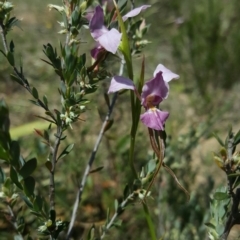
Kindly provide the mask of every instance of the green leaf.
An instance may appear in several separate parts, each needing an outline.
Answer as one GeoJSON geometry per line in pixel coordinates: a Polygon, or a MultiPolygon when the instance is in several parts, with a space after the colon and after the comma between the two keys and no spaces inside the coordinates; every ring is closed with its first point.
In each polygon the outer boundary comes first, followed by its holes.
{"type": "Polygon", "coordinates": [[[33,203],[33,209],[38,212],[39,211],[43,210],[42,209],[43,204],[43,200],[42,197],[41,197],[38,195],[37,195],[34,200],[33,203]]]}
{"type": "Polygon", "coordinates": [[[1,145],[1,141],[0,144],[0,159],[5,160],[8,162],[9,162],[10,155],[9,154],[1,145]]]}
{"type": "Polygon", "coordinates": [[[68,154],[70,153],[74,146],[74,144],[69,144],[62,152],[57,159],[58,160],[64,157],[68,154]]]}
{"type": "Polygon", "coordinates": [[[30,209],[33,209],[33,205],[28,198],[29,197],[24,196],[26,195],[20,194],[19,195],[20,197],[26,204],[30,209]]]}
{"type": "Polygon", "coordinates": [[[29,176],[33,173],[37,166],[37,159],[35,158],[33,158],[31,159],[24,164],[20,170],[19,173],[23,178],[25,178],[29,176]]]}
{"type": "Polygon", "coordinates": [[[10,52],[14,52],[15,45],[14,47],[14,43],[11,39],[10,45],[9,43],[10,52]]]}
{"type": "Polygon", "coordinates": [[[30,176],[24,179],[23,180],[23,185],[24,193],[27,195],[25,196],[32,197],[34,195],[35,181],[36,180],[32,177],[30,176]]]}
{"type": "Polygon", "coordinates": [[[95,238],[94,239],[95,235],[95,227],[96,226],[92,225],[89,231],[87,236],[87,240],[94,240],[95,238]]]}
{"type": "Polygon", "coordinates": [[[213,135],[217,140],[222,147],[225,147],[225,144],[224,143],[219,137],[216,133],[213,133],[213,135]]]}
{"type": "Polygon", "coordinates": [[[12,157],[11,161],[12,163],[16,168],[17,169],[19,168],[19,164],[20,152],[20,147],[18,142],[16,141],[12,141],[11,144],[10,149],[11,157],[12,157]]]}
{"type": "Polygon", "coordinates": [[[46,95],[43,96],[43,101],[46,107],[48,108],[48,100],[46,95]]]}
{"type": "Polygon", "coordinates": [[[115,222],[114,221],[113,226],[117,227],[121,227],[122,223],[122,220],[119,220],[115,222]]]}
{"type": "Polygon", "coordinates": [[[41,213],[34,211],[30,211],[32,214],[40,218],[42,218],[43,217],[41,213]]]}
{"type": "Polygon", "coordinates": [[[54,223],[56,219],[56,214],[55,210],[50,210],[49,215],[49,217],[52,221],[54,223]]]}
{"type": "Polygon", "coordinates": [[[105,166],[100,166],[102,167],[99,167],[90,171],[89,174],[95,173],[101,171],[104,167],[105,166]]]}
{"type": "Polygon", "coordinates": [[[0,100],[0,129],[4,132],[9,132],[10,125],[9,112],[7,105],[4,100],[0,100]]]}
{"type": "Polygon", "coordinates": [[[37,89],[34,87],[32,89],[32,96],[36,99],[40,98],[39,97],[37,89]]]}
{"type": "Polygon", "coordinates": [[[46,161],[45,164],[45,165],[50,172],[52,171],[52,163],[50,161],[46,161]]]}
{"type": "Polygon", "coordinates": [[[130,191],[129,186],[128,184],[127,184],[124,189],[123,195],[125,200],[128,196],[130,191]]]}
{"type": "Polygon", "coordinates": [[[10,177],[12,181],[16,186],[22,190],[23,188],[21,184],[18,179],[18,175],[14,168],[11,166],[10,169],[10,177]]]}
{"type": "Polygon", "coordinates": [[[119,204],[117,199],[116,198],[114,202],[115,212],[119,212],[118,211],[119,204]]]}
{"type": "Polygon", "coordinates": [[[114,121],[115,120],[111,119],[107,121],[104,129],[104,133],[110,129],[113,125],[114,121]]]}
{"type": "Polygon", "coordinates": [[[13,53],[9,51],[8,53],[7,51],[7,58],[10,65],[14,67],[15,66],[15,62],[13,53]]]}
{"type": "Polygon", "coordinates": [[[230,197],[227,193],[221,192],[215,192],[213,197],[214,197],[215,200],[224,200],[230,198],[230,197]]]}
{"type": "Polygon", "coordinates": [[[132,79],[133,79],[133,72],[132,61],[130,47],[129,43],[128,38],[127,32],[123,21],[119,10],[117,5],[115,1],[114,2],[114,3],[118,17],[118,20],[120,27],[122,35],[122,41],[120,46],[119,47],[120,51],[123,53],[127,68],[129,78],[132,79]]]}
{"type": "Polygon", "coordinates": [[[240,143],[240,129],[235,136],[234,139],[234,145],[236,145],[240,143]]]}
{"type": "Polygon", "coordinates": [[[3,184],[5,181],[5,174],[1,167],[0,168],[0,184],[3,184]]]}

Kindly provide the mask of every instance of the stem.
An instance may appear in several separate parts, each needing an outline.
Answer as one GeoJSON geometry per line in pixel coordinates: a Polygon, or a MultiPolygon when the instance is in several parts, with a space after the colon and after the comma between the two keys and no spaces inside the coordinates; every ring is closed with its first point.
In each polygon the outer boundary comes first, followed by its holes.
{"type": "Polygon", "coordinates": [[[8,47],[6,37],[4,30],[4,25],[2,21],[0,23],[0,31],[2,38],[2,40],[5,52],[7,55],[8,49],[8,47]]]}
{"type": "Polygon", "coordinates": [[[51,160],[52,168],[50,172],[50,178],[49,191],[50,208],[51,210],[55,210],[55,167],[57,160],[57,155],[61,139],[61,138],[63,131],[61,126],[58,126],[57,128],[56,139],[53,148],[51,148],[52,155],[51,160]]]}
{"type": "Polygon", "coordinates": [[[158,146],[155,139],[153,129],[148,128],[150,140],[151,145],[159,161],[156,171],[155,171],[151,181],[146,191],[145,196],[146,197],[158,174],[160,170],[162,165],[163,165],[164,153],[164,143],[162,133],[160,131],[156,133],[159,134],[159,148],[158,146]]]}
{"type": "Polygon", "coordinates": [[[75,221],[77,212],[78,206],[81,200],[82,195],[86,182],[87,177],[90,171],[92,165],[95,159],[96,154],[102,138],[106,127],[107,125],[113,110],[115,103],[117,99],[118,93],[114,93],[109,109],[108,114],[107,114],[103,123],[99,134],[93,150],[91,155],[88,161],[88,163],[85,169],[81,183],[78,191],[74,205],[70,223],[67,235],[67,240],[70,238],[71,231],[73,227],[74,221],[75,221]]]}
{"type": "Polygon", "coordinates": [[[119,215],[119,209],[121,213],[122,211],[120,210],[123,210],[126,206],[129,201],[132,201],[134,196],[135,196],[135,192],[132,192],[120,205],[116,211],[115,209],[115,212],[108,224],[103,228],[103,232],[100,238],[100,239],[104,239],[105,236],[107,232],[113,225],[116,219],[119,215]]]}
{"type": "Polygon", "coordinates": [[[18,230],[18,227],[15,216],[11,207],[11,206],[8,205],[10,204],[7,205],[9,213],[11,219],[10,221],[14,228],[18,234],[17,236],[14,236],[18,238],[16,239],[22,240],[24,239],[22,235],[18,230]]]}
{"type": "Polygon", "coordinates": [[[150,216],[147,204],[144,201],[143,203],[143,207],[145,215],[146,220],[147,222],[151,237],[152,240],[157,240],[156,234],[155,232],[154,225],[152,221],[151,216],[150,216]]]}

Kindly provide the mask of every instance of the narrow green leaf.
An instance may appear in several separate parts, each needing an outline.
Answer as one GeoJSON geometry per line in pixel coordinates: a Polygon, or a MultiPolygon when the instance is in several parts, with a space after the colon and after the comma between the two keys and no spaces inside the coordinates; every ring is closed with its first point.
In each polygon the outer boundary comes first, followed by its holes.
{"type": "Polygon", "coordinates": [[[11,144],[10,149],[11,159],[12,157],[11,161],[14,166],[18,169],[19,167],[20,150],[20,147],[18,142],[16,141],[12,141],[11,144]]]}
{"type": "Polygon", "coordinates": [[[37,212],[42,210],[43,202],[42,196],[41,198],[39,195],[37,195],[34,200],[33,203],[33,207],[36,212],[37,210],[37,212]]]}
{"type": "Polygon", "coordinates": [[[29,176],[33,173],[37,166],[37,159],[35,158],[33,158],[31,159],[24,164],[20,170],[19,173],[23,178],[25,178],[29,176]]]}
{"type": "Polygon", "coordinates": [[[1,167],[0,168],[0,184],[3,184],[5,181],[5,174],[1,167]]]}
{"type": "Polygon", "coordinates": [[[221,146],[225,147],[225,144],[224,143],[219,137],[216,133],[213,133],[213,135],[217,140],[221,146]]]}
{"type": "Polygon", "coordinates": [[[215,192],[213,197],[214,197],[215,200],[224,200],[230,198],[230,197],[227,193],[221,192],[215,192]]]}
{"type": "Polygon", "coordinates": [[[45,165],[50,172],[52,171],[52,163],[50,161],[46,161],[48,162],[45,162],[45,165]]]}
{"type": "Polygon", "coordinates": [[[4,160],[8,162],[9,162],[10,155],[9,154],[1,145],[1,142],[0,145],[0,159],[4,160]]]}
{"type": "Polygon", "coordinates": [[[29,199],[27,199],[29,198],[22,194],[19,194],[20,198],[25,202],[27,206],[31,209],[33,208],[33,206],[29,199]]]}
{"type": "Polygon", "coordinates": [[[130,79],[133,79],[133,72],[132,61],[130,47],[128,39],[128,37],[124,22],[123,21],[119,10],[117,5],[115,1],[113,1],[115,6],[118,17],[118,20],[122,35],[122,41],[120,46],[119,47],[120,51],[123,53],[125,61],[126,61],[127,71],[128,69],[128,75],[130,79]]]}
{"type": "Polygon", "coordinates": [[[23,188],[21,184],[18,179],[18,175],[14,168],[11,166],[10,169],[10,177],[12,181],[16,186],[22,190],[23,188]]]}
{"type": "Polygon", "coordinates": [[[9,51],[8,53],[7,51],[7,58],[10,65],[14,67],[15,66],[15,62],[13,53],[9,51]]]}
{"type": "Polygon", "coordinates": [[[119,204],[117,199],[115,199],[114,203],[115,211],[118,212],[118,208],[119,204]]]}
{"type": "Polygon", "coordinates": [[[104,133],[110,129],[113,125],[114,121],[115,120],[111,119],[109,120],[108,120],[106,124],[104,129],[104,133]]]}
{"type": "Polygon", "coordinates": [[[32,96],[36,99],[40,98],[39,97],[37,89],[34,87],[32,89],[32,96]]]}
{"type": "Polygon", "coordinates": [[[68,154],[70,153],[74,146],[74,144],[69,144],[62,152],[57,159],[58,160],[64,157],[68,154]]]}
{"type": "Polygon", "coordinates": [[[105,167],[102,166],[100,167],[99,167],[90,171],[89,174],[95,173],[100,171],[105,167]]]}
{"type": "Polygon", "coordinates": [[[46,95],[43,96],[43,101],[46,107],[48,108],[48,100],[46,95]]]}
{"type": "Polygon", "coordinates": [[[56,214],[55,210],[50,210],[49,215],[49,217],[52,221],[54,223],[56,219],[56,214]]]}
{"type": "Polygon", "coordinates": [[[14,43],[11,39],[9,46],[11,52],[14,52],[14,47],[15,49],[14,43]]]}
{"type": "Polygon", "coordinates": [[[117,227],[121,227],[122,223],[122,220],[119,220],[115,222],[114,221],[113,226],[117,227]]]}
{"type": "Polygon", "coordinates": [[[123,195],[125,200],[128,196],[129,194],[129,185],[127,184],[124,189],[123,195]]]}
{"type": "Polygon", "coordinates": [[[234,139],[234,145],[236,145],[240,143],[240,129],[235,136],[234,139]]]}
{"type": "Polygon", "coordinates": [[[24,179],[23,180],[23,185],[24,193],[27,195],[25,196],[32,197],[34,195],[35,181],[36,180],[32,177],[30,176],[24,179]]]}
{"type": "Polygon", "coordinates": [[[30,211],[32,214],[40,218],[42,218],[43,217],[41,213],[34,211],[30,211]]]}

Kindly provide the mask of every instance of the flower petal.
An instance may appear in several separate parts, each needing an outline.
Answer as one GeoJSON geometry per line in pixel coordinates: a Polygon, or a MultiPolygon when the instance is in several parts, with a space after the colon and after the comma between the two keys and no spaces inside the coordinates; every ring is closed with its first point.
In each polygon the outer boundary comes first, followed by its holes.
{"type": "Polygon", "coordinates": [[[150,5],[145,5],[141,6],[132,10],[122,17],[123,21],[126,21],[128,18],[137,16],[140,12],[152,6],[150,5]]]}
{"type": "Polygon", "coordinates": [[[98,38],[103,34],[107,32],[108,32],[108,30],[104,25],[104,17],[103,10],[100,5],[95,8],[95,11],[91,20],[89,24],[89,28],[91,32],[92,37],[96,40],[98,38]]]}
{"type": "Polygon", "coordinates": [[[148,109],[150,102],[152,106],[155,106],[159,104],[162,100],[167,98],[169,90],[169,86],[167,82],[164,81],[162,76],[162,72],[158,72],[154,78],[146,82],[143,87],[141,96],[142,100],[141,104],[148,109]]]}
{"type": "Polygon", "coordinates": [[[129,79],[119,76],[114,76],[111,80],[110,86],[108,92],[109,93],[111,93],[119,91],[123,89],[126,89],[135,90],[135,86],[133,82],[129,79]]]}
{"type": "Polygon", "coordinates": [[[121,40],[121,38],[122,34],[117,30],[113,28],[109,31],[101,35],[97,40],[101,46],[105,48],[108,51],[114,54],[115,54],[120,44],[121,40]]]}
{"type": "Polygon", "coordinates": [[[91,49],[90,53],[92,57],[92,58],[97,59],[99,53],[106,51],[100,44],[98,44],[92,49],[91,49]]]}
{"type": "Polygon", "coordinates": [[[168,112],[160,111],[159,109],[155,108],[154,109],[150,109],[140,116],[140,119],[144,125],[145,125],[149,128],[156,130],[164,130],[164,126],[165,122],[167,119],[169,115],[169,113],[168,112]]]}
{"type": "Polygon", "coordinates": [[[172,80],[173,79],[178,79],[179,77],[180,76],[172,72],[167,68],[164,65],[160,64],[159,64],[154,72],[154,76],[156,76],[157,73],[162,72],[162,75],[165,82],[168,82],[172,80]]]}

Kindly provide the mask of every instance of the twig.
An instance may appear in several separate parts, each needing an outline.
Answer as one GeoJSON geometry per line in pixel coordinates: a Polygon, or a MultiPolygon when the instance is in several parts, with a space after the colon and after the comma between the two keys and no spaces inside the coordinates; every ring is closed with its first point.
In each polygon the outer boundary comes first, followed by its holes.
{"type": "Polygon", "coordinates": [[[11,207],[11,205],[10,207],[8,203],[7,205],[11,221],[10,219],[10,221],[16,231],[17,231],[18,235],[14,237],[17,237],[17,239],[22,240],[23,240],[23,236],[21,234],[18,230],[18,227],[15,216],[11,207]]]}
{"type": "Polygon", "coordinates": [[[81,183],[78,191],[74,205],[71,219],[66,239],[69,239],[74,222],[76,218],[77,211],[79,203],[80,203],[82,194],[84,189],[87,177],[90,171],[92,165],[95,159],[96,154],[101,141],[105,130],[105,128],[107,125],[113,110],[118,94],[119,93],[115,93],[113,96],[112,101],[110,105],[108,113],[103,123],[99,134],[93,150],[91,155],[88,161],[88,163],[85,169],[81,183]]]}
{"type": "Polygon", "coordinates": [[[125,207],[129,201],[132,201],[136,193],[134,192],[133,192],[119,205],[117,210],[115,210],[115,212],[108,224],[103,228],[103,232],[100,238],[100,239],[104,239],[105,236],[107,232],[113,225],[116,219],[119,215],[119,211],[121,212],[125,207]]]}
{"type": "Polygon", "coordinates": [[[58,126],[57,128],[57,132],[55,136],[56,138],[54,145],[51,149],[52,154],[51,161],[52,167],[50,173],[50,177],[49,192],[50,208],[51,210],[55,210],[55,180],[54,176],[55,172],[55,165],[57,161],[57,154],[61,140],[61,138],[63,131],[61,126],[58,126]]]}
{"type": "MultiPolygon", "coordinates": [[[[118,96],[118,93],[114,93],[111,104],[110,104],[108,113],[107,114],[103,123],[97,139],[95,145],[84,172],[82,180],[79,188],[77,194],[73,209],[72,215],[71,218],[66,239],[68,240],[70,237],[74,222],[75,222],[77,211],[79,204],[81,200],[82,195],[86,182],[87,177],[90,171],[92,165],[95,159],[96,154],[102,138],[106,127],[110,118],[111,115],[116,101],[118,96]]],[[[122,56],[119,72],[119,76],[123,74],[124,66],[125,63],[122,56]]]]}
{"type": "Polygon", "coordinates": [[[236,194],[233,193],[232,196],[232,206],[230,214],[227,220],[223,234],[220,237],[221,240],[227,240],[227,238],[233,226],[237,224],[240,224],[240,214],[238,208],[240,201],[240,189],[239,187],[236,191],[236,194]]]}

